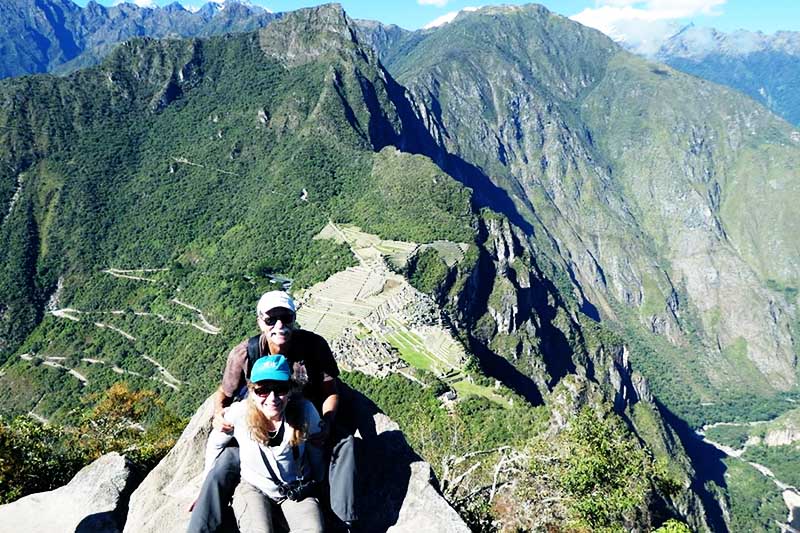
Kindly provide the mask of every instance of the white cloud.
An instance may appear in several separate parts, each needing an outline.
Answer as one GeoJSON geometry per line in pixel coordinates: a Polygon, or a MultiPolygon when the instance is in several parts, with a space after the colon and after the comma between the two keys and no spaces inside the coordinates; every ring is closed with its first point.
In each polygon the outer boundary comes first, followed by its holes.
{"type": "Polygon", "coordinates": [[[114,2],[114,5],[119,5],[123,3],[131,3],[136,5],[142,8],[156,8],[157,6],[155,0],[118,0],[114,2]]]}
{"type": "Polygon", "coordinates": [[[584,25],[598,29],[616,40],[624,40],[627,34],[634,32],[641,34],[642,30],[646,31],[647,24],[652,25],[652,31],[657,33],[666,26],[660,22],[678,20],[700,15],[709,15],[713,16],[722,14],[716,9],[723,6],[728,0],[598,0],[595,8],[587,8],[570,18],[584,25]],[[646,24],[638,28],[637,24],[646,24]]]}
{"type": "Polygon", "coordinates": [[[441,8],[446,6],[449,1],[450,0],[417,0],[417,3],[424,6],[429,5],[435,6],[441,8]]]}
{"type": "Polygon", "coordinates": [[[479,9],[478,7],[464,7],[462,10],[449,12],[435,19],[427,24],[423,26],[423,29],[430,29],[436,27],[442,26],[451,22],[456,18],[459,13],[463,11],[466,12],[475,11],[479,9]]]}

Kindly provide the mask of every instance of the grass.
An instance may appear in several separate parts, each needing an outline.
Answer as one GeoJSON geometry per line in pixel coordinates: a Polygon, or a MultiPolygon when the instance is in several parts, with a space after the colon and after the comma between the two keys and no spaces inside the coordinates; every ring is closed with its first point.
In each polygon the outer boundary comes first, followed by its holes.
{"type": "Polygon", "coordinates": [[[477,396],[485,398],[505,408],[509,408],[510,406],[507,400],[495,392],[493,388],[472,383],[466,380],[462,380],[452,384],[452,386],[460,396],[464,397],[469,396],[477,396]]]}
{"type": "Polygon", "coordinates": [[[398,350],[402,359],[414,367],[423,370],[427,370],[433,372],[438,375],[442,375],[442,370],[435,362],[432,356],[424,351],[417,349],[414,342],[410,340],[401,332],[396,331],[385,336],[386,340],[394,347],[398,350]]]}

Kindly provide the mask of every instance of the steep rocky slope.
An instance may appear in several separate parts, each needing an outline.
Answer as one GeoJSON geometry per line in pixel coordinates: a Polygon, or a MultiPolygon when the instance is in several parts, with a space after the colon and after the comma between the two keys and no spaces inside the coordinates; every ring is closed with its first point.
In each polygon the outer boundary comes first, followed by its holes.
{"type": "Polygon", "coordinates": [[[751,386],[781,392],[796,386],[795,334],[797,269],[796,218],[793,209],[800,138],[790,127],[745,98],[622,51],[603,35],[536,6],[482,9],[436,31],[424,33],[403,54],[389,55],[388,69],[407,87],[432,135],[450,153],[481,171],[476,174],[454,164],[446,167],[474,190],[483,203],[507,214],[554,264],[569,275],[583,310],[620,325],[656,349],[651,360],[641,362],[654,380],[670,365],[670,377],[657,384],[673,409],[688,384],[691,404],[711,401],[719,391],[751,386]]]}
{"type": "Polygon", "coordinates": [[[190,12],[177,3],[162,7],[144,8],[132,3],[121,3],[109,8],[91,0],[84,8],[69,0],[45,0],[34,2],[26,0],[13,0],[0,5],[0,17],[4,22],[0,35],[0,78],[52,71],[65,72],[96,64],[111,51],[114,46],[124,40],[140,36],[168,38],[217,35],[232,32],[252,31],[269,23],[276,16],[258,7],[231,2],[221,9],[218,4],[209,3],[196,12],[190,12]]]}
{"type": "Polygon", "coordinates": [[[430,319],[452,330],[471,356],[461,370],[473,379],[497,378],[500,400],[478,387],[445,416],[435,395],[448,375],[376,378],[349,376],[409,431],[409,441],[434,464],[464,512],[494,513],[521,527],[574,523],[580,497],[555,476],[537,478],[543,493],[525,492],[534,456],[569,465],[570,457],[535,455],[552,442],[555,455],[583,445],[571,429],[587,409],[601,420],[625,421],[613,439],[650,474],[636,477],[630,506],[609,516],[632,527],[654,527],[670,516],[682,517],[697,529],[725,527],[723,510],[685,453],[681,421],[663,422],[664,405],[695,422],[731,414],[742,395],[721,393],[728,387],[762,387],[766,395],[794,387],[795,257],[791,192],[798,147],[786,125],[749,101],[623,52],[605,37],[537,7],[483,9],[440,29],[411,35],[375,30],[368,42],[400,49],[379,55],[361,42],[365,25],[356,26],[336,5],[294,12],[257,33],[186,41],[134,40],[118,48],[102,65],[59,79],[39,75],[0,83],[2,234],[0,288],[3,410],[69,422],[77,403],[121,378],[160,392],[169,406],[185,416],[215,387],[226,349],[249,333],[252,302],[264,289],[290,280],[294,291],[327,279],[357,262],[346,245],[315,237],[331,220],[354,224],[385,239],[428,244],[409,260],[402,273],[434,299],[430,319]],[[514,514],[546,492],[564,502],[548,519],[514,514]],[[462,258],[450,262],[432,245],[440,240],[467,245],[462,258]],[[659,486],[654,459],[662,459],[670,483],[659,486]],[[766,175],[775,192],[751,201],[766,175]],[[740,215],[745,205],[765,221],[754,226],[740,215]],[[495,491],[492,465],[509,478],[495,491]],[[466,462],[472,452],[491,456],[494,462],[466,462]],[[485,444],[488,449],[464,450],[464,442],[485,444]],[[468,489],[456,483],[475,472],[468,489]]]}

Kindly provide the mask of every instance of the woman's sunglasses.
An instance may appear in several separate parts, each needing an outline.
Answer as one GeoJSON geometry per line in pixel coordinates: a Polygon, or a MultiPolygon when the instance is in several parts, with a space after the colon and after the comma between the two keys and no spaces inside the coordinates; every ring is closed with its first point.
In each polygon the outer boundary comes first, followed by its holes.
{"type": "Polygon", "coordinates": [[[261,385],[253,386],[252,391],[254,394],[260,397],[268,397],[272,391],[277,396],[283,396],[289,393],[291,389],[291,385],[288,381],[284,383],[279,383],[268,385],[261,385]]]}
{"type": "Polygon", "coordinates": [[[291,313],[284,313],[276,315],[272,316],[265,316],[263,319],[265,323],[269,326],[274,326],[279,319],[284,325],[289,325],[293,323],[295,319],[295,315],[291,313]]]}

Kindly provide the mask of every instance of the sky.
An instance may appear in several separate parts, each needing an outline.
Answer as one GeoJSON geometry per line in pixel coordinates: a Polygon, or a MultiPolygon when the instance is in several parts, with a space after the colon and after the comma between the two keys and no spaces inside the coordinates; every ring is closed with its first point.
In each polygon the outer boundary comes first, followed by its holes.
{"type": "MultiPolygon", "coordinates": [[[[642,31],[663,31],[666,26],[682,26],[691,22],[699,26],[713,27],[726,32],[742,29],[770,34],[780,30],[800,31],[800,0],[539,0],[540,4],[555,12],[601,30],[613,37],[635,27],[642,31]]],[[[510,0],[501,2],[472,0],[339,0],[348,14],[354,18],[375,20],[413,30],[427,26],[437,20],[446,20],[460,10],[495,4],[523,4],[529,2],[510,0]]],[[[324,3],[311,0],[246,0],[275,12],[292,10],[324,3]]],[[[166,5],[174,0],[127,0],[143,6],[166,5]]],[[[202,5],[206,0],[179,0],[185,7],[202,5]]],[[[120,0],[100,0],[100,4],[111,5],[120,0]]],[[[87,0],[77,0],[78,4],[85,5],[87,0]]]]}

